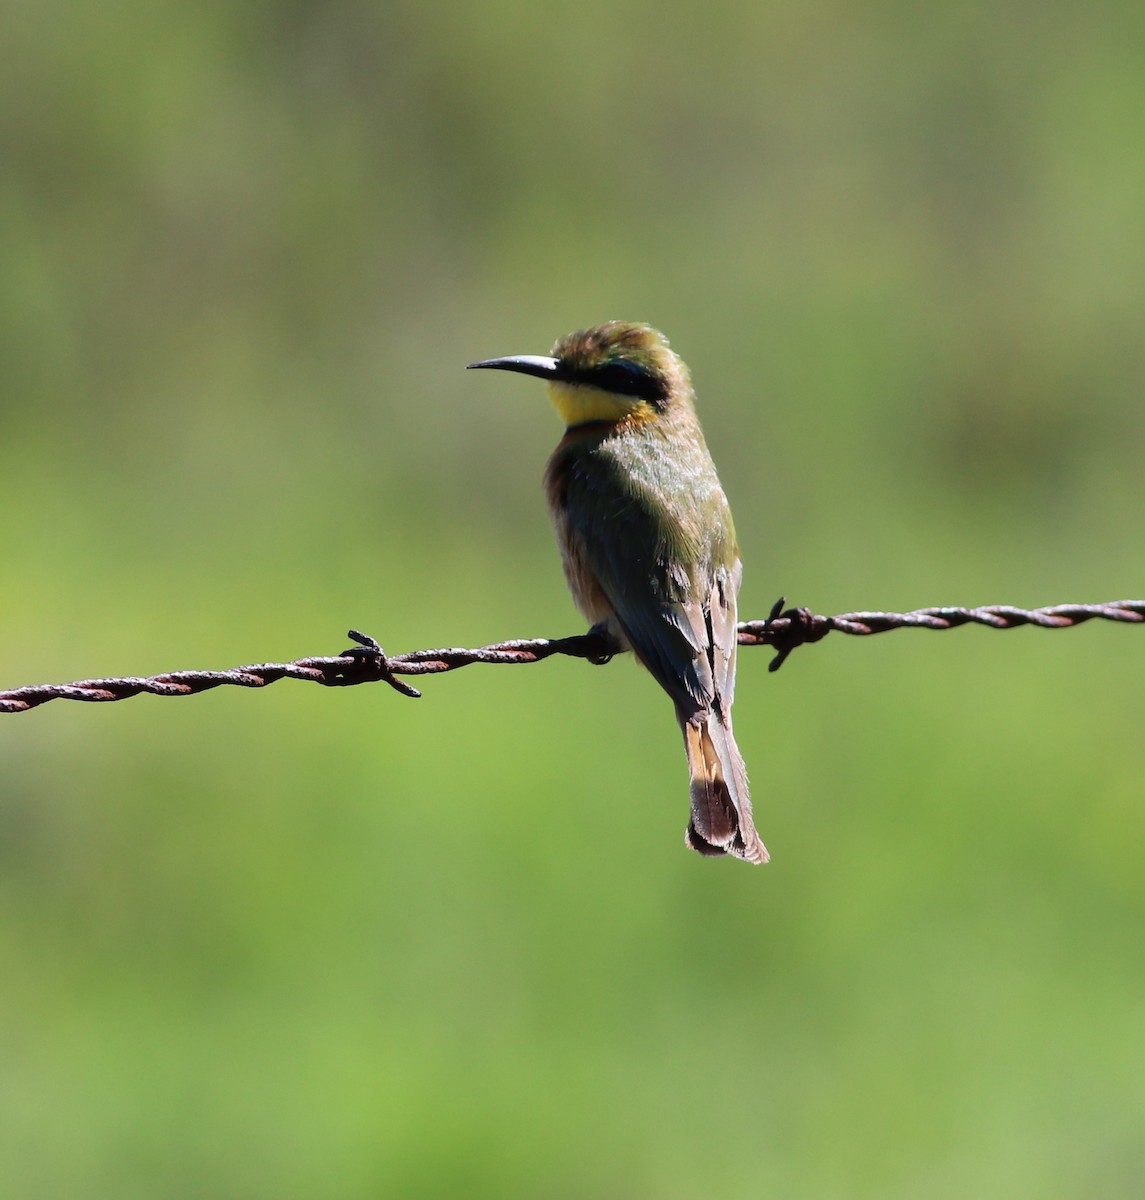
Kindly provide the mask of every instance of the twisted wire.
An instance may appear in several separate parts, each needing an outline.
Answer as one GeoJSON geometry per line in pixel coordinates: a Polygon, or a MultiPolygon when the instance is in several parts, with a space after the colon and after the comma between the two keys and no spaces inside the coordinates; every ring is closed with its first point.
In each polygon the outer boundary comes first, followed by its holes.
{"type": "MultiPolygon", "coordinates": [[[[96,703],[115,701],[146,693],[159,696],[188,696],[223,686],[258,688],[289,678],[333,687],[383,681],[405,696],[417,697],[422,694],[399,676],[439,674],[473,664],[517,664],[538,662],[556,655],[583,658],[600,666],[623,649],[598,627],[582,635],[562,638],[509,640],[474,649],[454,648],[424,649],[389,657],[374,639],[353,629],[348,635],[357,645],[336,656],[304,658],[293,662],[252,664],[221,671],[187,670],[147,677],[117,677],[21,687],[0,692],[0,713],[24,712],[57,698],[96,703]]],[[[1145,600],[1128,600],[1097,604],[1064,604],[1028,610],[1006,605],[975,607],[931,607],[905,613],[855,612],[831,616],[816,615],[806,608],[786,609],[781,598],[766,620],[742,622],[737,629],[740,645],[769,645],[777,651],[768,669],[777,670],[796,647],[819,641],[832,631],[860,637],[905,628],[948,630],[971,623],[1004,630],[1026,625],[1049,629],[1068,628],[1096,619],[1127,623],[1145,623],[1145,600]]]]}

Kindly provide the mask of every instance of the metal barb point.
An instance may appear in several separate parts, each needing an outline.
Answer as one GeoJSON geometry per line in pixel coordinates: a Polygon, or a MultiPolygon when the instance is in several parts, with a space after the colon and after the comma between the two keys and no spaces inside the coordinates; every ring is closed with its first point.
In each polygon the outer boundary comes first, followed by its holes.
{"type": "Polygon", "coordinates": [[[781,597],[772,610],[772,614],[765,623],[764,634],[770,633],[770,643],[777,651],[767,668],[773,674],[782,667],[793,650],[800,646],[820,640],[832,631],[829,619],[815,616],[809,608],[803,607],[777,612],[785,601],[781,597]]]}
{"type": "Polygon", "coordinates": [[[348,686],[371,680],[383,681],[405,696],[419,699],[423,693],[411,685],[395,677],[391,663],[377,639],[352,628],[346,635],[358,644],[342,652],[339,657],[353,661],[357,669],[352,673],[329,680],[333,686],[348,686]]]}

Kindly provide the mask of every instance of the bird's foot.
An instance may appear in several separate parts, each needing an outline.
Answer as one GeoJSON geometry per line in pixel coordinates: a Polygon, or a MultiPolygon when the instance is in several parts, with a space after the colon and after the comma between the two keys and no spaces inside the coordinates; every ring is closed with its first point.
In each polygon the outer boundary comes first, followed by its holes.
{"type": "Polygon", "coordinates": [[[622,652],[623,648],[611,632],[607,622],[599,622],[590,628],[585,636],[586,640],[591,639],[596,643],[599,649],[594,646],[591,652],[585,655],[586,659],[594,665],[607,665],[615,655],[622,652]]]}

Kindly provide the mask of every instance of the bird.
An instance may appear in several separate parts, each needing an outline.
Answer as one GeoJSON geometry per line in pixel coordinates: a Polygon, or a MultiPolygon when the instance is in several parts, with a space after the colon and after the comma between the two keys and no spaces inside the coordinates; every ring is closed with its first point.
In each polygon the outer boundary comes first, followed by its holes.
{"type": "Polygon", "coordinates": [[[545,467],[544,486],[567,582],[575,603],[594,630],[635,656],[672,700],[683,735],[690,774],[691,815],[685,834],[685,845],[705,856],[729,855],[759,865],[770,857],[754,826],[745,764],[734,739],[732,721],[737,645],[737,599],[743,570],[731,512],[696,416],[690,372],[663,335],[647,324],[612,320],[558,338],[549,355],[515,355],[472,362],[469,368],[506,370],[540,378],[567,429],[545,467]]]}

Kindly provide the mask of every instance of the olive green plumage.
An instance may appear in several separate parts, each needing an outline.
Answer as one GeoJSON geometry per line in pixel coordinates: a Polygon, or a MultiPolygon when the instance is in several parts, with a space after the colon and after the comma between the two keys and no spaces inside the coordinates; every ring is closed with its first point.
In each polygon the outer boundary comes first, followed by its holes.
{"type": "Polygon", "coordinates": [[[734,739],[731,718],[736,662],[736,601],[742,572],[732,517],[696,417],[688,370],[660,333],[645,325],[613,321],[561,338],[549,357],[525,356],[487,360],[471,365],[512,370],[544,378],[567,428],[545,471],[546,492],[570,590],[581,612],[635,654],[673,700],[684,736],[691,777],[692,817],[686,833],[687,844],[703,854],[731,854],[755,863],[768,861],[753,824],[745,768],[734,739]]]}

